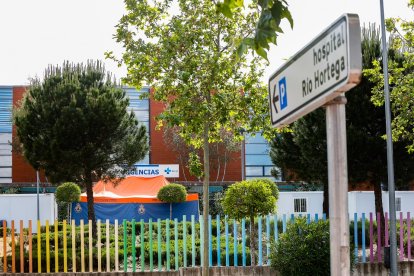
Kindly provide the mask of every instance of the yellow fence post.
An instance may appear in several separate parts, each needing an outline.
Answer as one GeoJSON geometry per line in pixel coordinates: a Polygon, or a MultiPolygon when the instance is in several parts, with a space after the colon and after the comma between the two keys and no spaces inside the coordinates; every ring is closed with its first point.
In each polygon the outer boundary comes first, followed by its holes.
{"type": "Polygon", "coordinates": [[[64,272],[68,272],[67,259],[67,223],[65,219],[63,222],[63,246],[64,264],[64,272]]]}
{"type": "Polygon", "coordinates": [[[12,273],[14,273],[16,272],[15,261],[15,231],[14,220],[12,220],[11,223],[11,233],[12,249],[12,273]]]}
{"type": "Polygon", "coordinates": [[[119,246],[118,241],[119,237],[118,236],[118,221],[116,218],[115,223],[114,229],[115,231],[115,243],[114,247],[115,255],[115,271],[118,271],[119,269],[119,264],[118,247],[119,246]]]}
{"type": "Polygon", "coordinates": [[[109,227],[109,221],[110,220],[106,219],[106,240],[105,238],[106,244],[106,272],[110,272],[110,244],[109,227]]]}
{"type": "Polygon", "coordinates": [[[58,222],[56,219],[54,222],[54,236],[55,244],[54,248],[55,256],[55,272],[59,272],[59,267],[58,250],[59,252],[58,237],[59,232],[58,229],[58,222]]]}
{"type": "Polygon", "coordinates": [[[97,223],[97,250],[98,268],[98,272],[101,272],[101,220],[98,220],[97,223]]]}
{"type": "Polygon", "coordinates": [[[24,235],[24,231],[23,220],[20,220],[20,254],[20,273],[24,273],[24,241],[23,237],[24,235]]]}
{"type": "Polygon", "coordinates": [[[37,220],[37,246],[38,264],[38,273],[41,273],[42,269],[41,268],[41,229],[40,220],[37,220]]]}
{"type": "Polygon", "coordinates": [[[76,221],[72,220],[71,224],[72,232],[71,230],[72,238],[72,272],[77,272],[76,263],[76,235],[75,230],[76,230],[75,226],[75,222],[76,221]]]}
{"type": "Polygon", "coordinates": [[[7,239],[7,229],[6,222],[7,221],[3,220],[3,252],[4,252],[3,259],[3,270],[6,274],[7,272],[7,239]]]}
{"type": "Polygon", "coordinates": [[[85,263],[84,256],[85,258],[84,251],[84,222],[82,218],[80,221],[80,228],[81,246],[81,272],[85,272],[85,263]]]}
{"type": "Polygon", "coordinates": [[[90,220],[88,220],[88,224],[89,248],[89,272],[93,272],[93,246],[92,229],[92,221],[90,220]]]}
{"type": "Polygon", "coordinates": [[[49,273],[50,273],[50,248],[49,231],[49,220],[46,220],[46,272],[49,273]]]}
{"type": "Polygon", "coordinates": [[[29,238],[28,236],[29,242],[29,273],[33,273],[33,264],[32,247],[32,220],[29,220],[28,231],[29,238]]]}

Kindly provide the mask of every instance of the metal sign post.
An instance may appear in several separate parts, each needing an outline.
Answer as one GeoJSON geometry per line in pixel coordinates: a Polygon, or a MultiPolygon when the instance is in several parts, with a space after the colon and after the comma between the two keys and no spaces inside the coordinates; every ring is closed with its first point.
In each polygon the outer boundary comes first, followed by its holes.
{"type": "Polygon", "coordinates": [[[390,221],[390,252],[391,276],[397,276],[397,252],[396,229],[396,219],[395,196],[394,171],[393,148],[392,137],[391,122],[390,99],[389,91],[388,74],[388,54],[386,40],[385,24],[384,15],[384,9],[383,0],[380,0],[381,18],[382,42],[383,69],[384,79],[385,112],[386,118],[386,125],[387,147],[387,163],[388,183],[389,199],[390,221]]]}

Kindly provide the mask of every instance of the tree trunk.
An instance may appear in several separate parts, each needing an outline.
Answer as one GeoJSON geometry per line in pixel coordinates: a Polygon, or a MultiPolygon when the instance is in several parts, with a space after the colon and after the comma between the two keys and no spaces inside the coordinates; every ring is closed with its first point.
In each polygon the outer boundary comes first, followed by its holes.
{"type": "Polygon", "coordinates": [[[95,213],[94,208],[93,189],[92,177],[90,172],[87,172],[85,178],[85,183],[87,196],[88,214],[88,219],[92,221],[92,235],[95,240],[97,236],[97,229],[95,213]]]}
{"type": "Polygon", "coordinates": [[[208,119],[204,123],[203,143],[204,165],[204,171],[203,194],[203,224],[204,228],[203,231],[203,235],[204,241],[202,251],[203,249],[203,259],[202,276],[209,276],[209,239],[208,226],[209,204],[209,180],[210,176],[209,159],[209,144],[208,139],[209,130],[208,119]]]}
{"type": "Polygon", "coordinates": [[[251,261],[251,266],[255,266],[256,265],[255,258],[255,243],[256,245],[255,236],[255,227],[254,216],[250,216],[250,243],[251,261]]]}
{"type": "Polygon", "coordinates": [[[70,212],[71,203],[68,203],[67,206],[67,216],[66,217],[67,221],[69,221],[70,223],[71,219],[70,212]]]}
{"type": "Polygon", "coordinates": [[[374,187],[375,205],[375,211],[374,218],[376,218],[378,213],[380,214],[380,219],[381,223],[380,227],[381,231],[381,245],[384,245],[385,239],[385,220],[383,208],[382,197],[381,183],[376,181],[371,181],[374,187]]]}
{"type": "MultiPolygon", "coordinates": [[[[225,154],[223,162],[224,162],[224,166],[223,171],[222,180],[220,181],[224,182],[225,174],[226,176],[227,164],[227,150],[225,150],[225,151],[224,155],[225,154]]],[[[242,170],[244,169],[243,167],[242,170]]]]}
{"type": "Polygon", "coordinates": [[[217,171],[216,180],[214,181],[218,182],[220,171],[221,167],[220,156],[219,158],[219,153],[218,142],[216,146],[217,158],[217,171]]]}
{"type": "Polygon", "coordinates": [[[327,219],[329,216],[329,186],[327,181],[326,180],[323,184],[323,213],[326,214],[327,219]]]}

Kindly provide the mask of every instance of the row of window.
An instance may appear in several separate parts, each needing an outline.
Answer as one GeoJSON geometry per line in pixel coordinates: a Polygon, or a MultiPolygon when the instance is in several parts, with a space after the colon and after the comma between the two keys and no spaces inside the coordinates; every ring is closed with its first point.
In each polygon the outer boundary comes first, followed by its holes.
{"type": "Polygon", "coordinates": [[[246,135],[245,140],[245,173],[246,179],[258,178],[259,177],[267,178],[278,181],[282,181],[280,177],[276,179],[272,176],[271,171],[275,168],[273,164],[269,155],[270,149],[268,142],[264,139],[260,133],[256,133],[255,135],[246,135]]]}
{"type": "MultiPolygon", "coordinates": [[[[146,128],[148,137],[150,137],[149,133],[150,127],[149,128],[150,116],[149,99],[141,98],[144,93],[149,93],[149,88],[145,87],[138,91],[134,88],[124,88],[124,92],[125,91],[129,99],[129,104],[128,111],[132,111],[135,115],[138,120],[140,125],[144,125],[146,128]]],[[[150,164],[149,152],[144,158],[144,159],[140,160],[137,164],[150,164]]]]}

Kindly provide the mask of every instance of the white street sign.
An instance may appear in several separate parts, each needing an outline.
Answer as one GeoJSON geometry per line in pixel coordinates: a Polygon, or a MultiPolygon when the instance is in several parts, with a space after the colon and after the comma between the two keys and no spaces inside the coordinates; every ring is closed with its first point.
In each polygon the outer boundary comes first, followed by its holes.
{"type": "Polygon", "coordinates": [[[135,165],[133,169],[127,173],[129,174],[127,175],[131,175],[143,177],[153,177],[161,175],[165,176],[167,178],[178,178],[179,176],[179,165],[177,164],[151,164],[147,165],[135,165]]]}
{"type": "Polygon", "coordinates": [[[269,99],[271,114],[271,119],[273,127],[282,127],[289,124],[335,98],[355,86],[360,81],[362,68],[360,28],[358,16],[354,14],[345,14],[336,21],[316,38],[296,54],[269,78],[269,99]]]}

